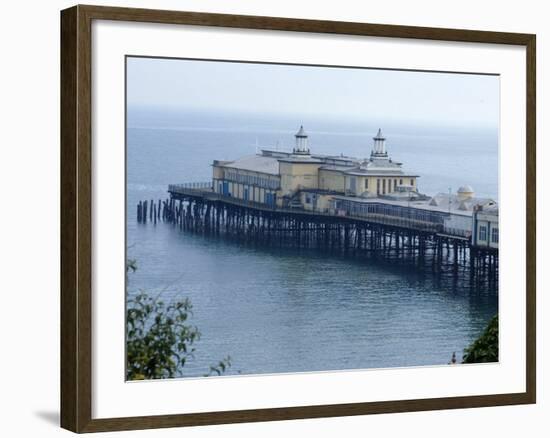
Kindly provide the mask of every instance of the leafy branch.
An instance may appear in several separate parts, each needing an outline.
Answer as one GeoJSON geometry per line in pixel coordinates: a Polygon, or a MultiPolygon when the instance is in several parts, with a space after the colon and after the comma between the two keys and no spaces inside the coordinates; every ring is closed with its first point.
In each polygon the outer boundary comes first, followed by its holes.
{"type": "Polygon", "coordinates": [[[206,374],[202,376],[207,377],[214,375],[218,375],[219,376],[225,372],[225,370],[231,366],[231,357],[227,356],[216,364],[217,365],[210,366],[209,370],[210,371],[206,374]]]}
{"type": "MultiPolygon", "coordinates": [[[[126,376],[127,380],[161,379],[181,376],[181,371],[189,358],[193,357],[195,350],[194,344],[200,339],[201,333],[196,326],[189,324],[188,320],[192,315],[192,305],[189,299],[174,301],[166,304],[157,297],[150,297],[146,292],[142,291],[133,297],[127,300],[126,315],[126,353],[127,359],[126,376]]],[[[222,375],[231,365],[231,358],[228,356],[212,367],[205,376],[222,375]]],[[[135,272],[137,268],[136,260],[128,260],[126,272],[135,272]]]]}

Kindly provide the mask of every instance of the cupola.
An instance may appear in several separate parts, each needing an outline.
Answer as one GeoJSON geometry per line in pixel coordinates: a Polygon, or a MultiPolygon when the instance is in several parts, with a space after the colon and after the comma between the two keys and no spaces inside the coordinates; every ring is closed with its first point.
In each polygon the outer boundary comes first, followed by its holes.
{"type": "Polygon", "coordinates": [[[463,201],[464,200],[470,199],[474,197],[475,193],[473,189],[470,185],[464,185],[459,188],[457,192],[457,196],[459,200],[463,201]]]}
{"type": "Polygon", "coordinates": [[[309,155],[310,153],[308,141],[308,137],[302,125],[299,130],[295,135],[296,140],[296,144],[293,153],[296,154],[305,155],[309,155]]]}
{"type": "Polygon", "coordinates": [[[383,135],[381,130],[380,127],[377,133],[377,135],[372,139],[374,140],[373,149],[371,153],[371,157],[376,158],[386,158],[388,157],[385,144],[386,139],[383,135]]]}

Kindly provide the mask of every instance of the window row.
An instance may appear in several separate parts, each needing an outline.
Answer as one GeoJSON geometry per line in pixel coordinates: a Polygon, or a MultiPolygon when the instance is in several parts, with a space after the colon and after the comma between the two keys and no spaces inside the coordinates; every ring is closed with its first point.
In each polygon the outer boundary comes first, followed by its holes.
{"type": "Polygon", "coordinates": [[[397,217],[407,219],[438,224],[442,224],[444,220],[444,215],[443,213],[394,205],[383,204],[372,202],[366,203],[337,200],[334,208],[344,210],[350,215],[362,216],[372,214],[397,217]]]}
{"type": "Polygon", "coordinates": [[[225,179],[233,181],[238,183],[258,186],[266,188],[274,189],[278,189],[280,185],[280,182],[278,178],[267,178],[255,175],[242,174],[235,171],[227,170],[224,173],[225,179]]]}
{"type": "MultiPolygon", "coordinates": [[[[479,228],[478,240],[481,241],[487,241],[488,237],[488,231],[487,226],[483,225],[482,224],[479,228]]],[[[498,227],[495,227],[491,228],[491,242],[494,243],[498,244],[499,242],[499,231],[498,227]]]]}
{"type": "MultiPolygon", "coordinates": [[[[382,179],[378,178],[377,181],[377,195],[393,192],[397,190],[398,185],[401,186],[404,184],[403,178],[397,179],[382,179]]],[[[409,178],[409,184],[411,187],[414,186],[414,178],[409,178]]],[[[368,177],[365,180],[365,189],[369,188],[368,177]]]]}

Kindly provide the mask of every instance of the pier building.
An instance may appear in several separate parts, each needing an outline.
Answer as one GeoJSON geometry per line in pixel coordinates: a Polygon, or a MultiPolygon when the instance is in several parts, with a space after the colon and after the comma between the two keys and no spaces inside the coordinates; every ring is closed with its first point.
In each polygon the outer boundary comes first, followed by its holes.
{"type": "Polygon", "coordinates": [[[499,224],[498,205],[477,205],[474,207],[473,218],[473,228],[472,245],[478,247],[498,249],[499,241],[499,224]]]}
{"type": "Polygon", "coordinates": [[[392,160],[387,151],[385,138],[380,128],[374,137],[370,156],[362,159],[340,155],[325,155],[312,152],[307,134],[302,125],[295,135],[295,145],[292,151],[284,151],[264,149],[259,153],[230,161],[213,161],[213,191],[219,195],[274,208],[285,208],[353,217],[367,217],[375,215],[419,221],[436,225],[441,233],[470,240],[477,245],[481,244],[491,248],[498,248],[498,205],[494,199],[475,196],[472,186],[463,185],[454,193],[439,193],[431,197],[418,192],[417,174],[404,170],[402,163],[392,160]],[[474,218],[475,211],[483,213],[474,218]]]}
{"type": "Polygon", "coordinates": [[[372,198],[397,193],[406,193],[411,197],[417,197],[417,175],[404,170],[401,163],[394,161],[390,158],[386,149],[386,139],[379,128],[369,157],[361,159],[341,155],[336,156],[311,153],[307,134],[302,125],[294,137],[296,142],[293,150],[288,152],[265,149],[258,154],[247,156],[231,161],[214,160],[213,165],[213,190],[224,196],[280,207],[298,207],[306,209],[327,209],[331,196],[335,194],[366,198],[372,198]]]}
{"type": "Polygon", "coordinates": [[[295,134],[296,143],[292,151],[263,150],[259,153],[229,161],[214,160],[212,181],[168,185],[170,198],[164,201],[141,201],[137,206],[137,219],[139,223],[163,221],[172,223],[182,229],[214,236],[223,235],[240,241],[268,245],[316,248],[385,258],[400,263],[409,263],[436,271],[447,270],[455,278],[467,272],[472,278],[498,282],[498,245],[499,236],[498,203],[490,198],[476,196],[472,187],[464,185],[456,191],[428,196],[419,191],[417,181],[419,176],[404,169],[402,163],[391,160],[386,148],[385,139],[380,129],[376,134],[370,155],[362,159],[340,155],[324,155],[313,152],[304,127],[295,134]]]}

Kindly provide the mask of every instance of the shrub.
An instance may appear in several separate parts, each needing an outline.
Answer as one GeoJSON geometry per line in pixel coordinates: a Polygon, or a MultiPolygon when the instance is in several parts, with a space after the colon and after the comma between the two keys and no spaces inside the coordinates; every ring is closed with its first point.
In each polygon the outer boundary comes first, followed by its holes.
{"type": "MultiPolygon", "coordinates": [[[[127,380],[159,379],[164,378],[178,377],[182,375],[182,369],[195,351],[194,343],[200,339],[200,332],[197,327],[189,324],[188,320],[192,313],[192,305],[188,298],[166,304],[158,298],[151,297],[144,291],[127,300],[126,313],[126,355],[127,359],[126,376],[127,380]]],[[[227,356],[209,369],[204,376],[221,375],[231,364],[231,358],[227,356]]],[[[127,268],[127,273],[136,271],[137,267],[136,262],[128,259],[127,268]]]]}
{"type": "Polygon", "coordinates": [[[188,299],[171,303],[165,306],[163,302],[152,298],[143,292],[128,300],[126,313],[127,329],[127,380],[156,379],[176,376],[177,371],[184,366],[187,360],[196,349],[192,346],[200,337],[200,331],[194,326],[188,325],[187,322],[192,306],[188,299]]]}
{"type": "Polygon", "coordinates": [[[490,321],[485,330],[478,339],[474,341],[471,345],[464,350],[463,363],[475,363],[498,362],[499,358],[499,328],[498,315],[495,315],[490,321]]]}

